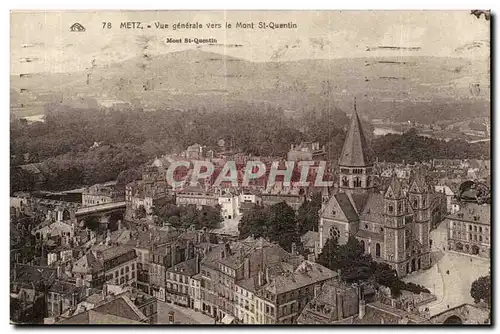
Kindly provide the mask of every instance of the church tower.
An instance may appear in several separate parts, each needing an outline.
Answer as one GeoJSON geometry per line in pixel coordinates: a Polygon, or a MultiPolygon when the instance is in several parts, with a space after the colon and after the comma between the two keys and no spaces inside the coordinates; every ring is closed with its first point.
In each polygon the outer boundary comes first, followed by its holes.
{"type": "Polygon", "coordinates": [[[409,242],[411,239],[411,231],[407,225],[409,210],[405,196],[400,182],[395,175],[393,176],[390,184],[384,196],[384,239],[385,251],[382,255],[383,260],[399,273],[397,274],[403,277],[406,273],[406,251],[409,246],[409,242]]]}
{"type": "Polygon", "coordinates": [[[430,237],[429,239],[431,220],[431,211],[430,207],[431,203],[430,192],[431,189],[425,178],[424,172],[420,169],[417,169],[410,180],[410,184],[408,197],[414,213],[414,234],[419,243],[420,248],[418,251],[419,258],[417,260],[417,270],[421,268],[423,269],[431,267],[430,252],[430,237]]]}
{"type": "Polygon", "coordinates": [[[355,99],[354,104],[354,111],[351,120],[351,122],[344,144],[339,161],[339,187],[342,192],[361,193],[369,192],[373,187],[373,163],[370,150],[365,137],[360,120],[357,113],[355,99]]]}

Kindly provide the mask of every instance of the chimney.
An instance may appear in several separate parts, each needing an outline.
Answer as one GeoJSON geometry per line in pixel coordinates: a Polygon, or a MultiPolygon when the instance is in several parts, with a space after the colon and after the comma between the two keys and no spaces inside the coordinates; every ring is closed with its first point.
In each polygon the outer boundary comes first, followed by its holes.
{"type": "Polygon", "coordinates": [[[266,283],[270,281],[269,278],[269,271],[267,265],[265,268],[265,279],[266,283]]]}
{"type": "Polygon", "coordinates": [[[105,299],[108,293],[108,289],[107,284],[104,284],[102,288],[102,295],[104,299],[105,299]]]}
{"type": "Polygon", "coordinates": [[[296,247],[296,243],[294,243],[296,242],[292,243],[291,247],[291,251],[292,255],[296,255],[297,253],[296,247]]]}
{"type": "Polygon", "coordinates": [[[363,319],[365,315],[366,311],[366,302],[363,297],[363,299],[359,300],[359,311],[358,315],[359,319],[363,319]]]}
{"type": "Polygon", "coordinates": [[[263,285],[264,284],[263,279],[263,272],[261,271],[259,271],[258,276],[258,285],[259,287],[263,285]]]}
{"type": "Polygon", "coordinates": [[[244,276],[245,278],[249,278],[250,276],[250,262],[248,257],[244,259],[244,276]]]}
{"type": "Polygon", "coordinates": [[[191,245],[190,241],[187,241],[187,243],[185,251],[185,260],[189,260],[190,258],[190,245],[191,245]]]}
{"type": "Polygon", "coordinates": [[[344,318],[343,309],[343,296],[341,292],[342,291],[337,291],[337,304],[338,320],[342,320],[344,318]]]}
{"type": "Polygon", "coordinates": [[[226,250],[222,249],[220,251],[220,258],[223,259],[225,258],[225,251],[226,250]]]}
{"type": "Polygon", "coordinates": [[[171,266],[174,266],[176,263],[176,248],[173,244],[171,247],[171,266]]]}

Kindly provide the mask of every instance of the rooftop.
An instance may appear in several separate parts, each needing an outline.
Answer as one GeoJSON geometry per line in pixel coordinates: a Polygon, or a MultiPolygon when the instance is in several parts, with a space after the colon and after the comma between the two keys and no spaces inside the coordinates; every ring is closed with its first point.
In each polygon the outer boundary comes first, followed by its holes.
{"type": "Polygon", "coordinates": [[[485,204],[469,203],[465,203],[461,207],[459,211],[455,213],[448,216],[448,218],[461,220],[471,222],[486,224],[491,225],[491,205],[485,204]]]}
{"type": "Polygon", "coordinates": [[[362,167],[371,165],[372,163],[371,153],[364,134],[361,123],[355,108],[354,112],[351,119],[351,123],[346,137],[339,161],[339,166],[356,167],[362,167]]]}

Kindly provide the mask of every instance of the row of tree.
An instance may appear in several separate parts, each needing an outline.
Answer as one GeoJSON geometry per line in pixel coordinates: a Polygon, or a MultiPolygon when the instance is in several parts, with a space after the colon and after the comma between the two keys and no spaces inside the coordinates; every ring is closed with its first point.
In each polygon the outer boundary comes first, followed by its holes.
{"type": "Polygon", "coordinates": [[[292,243],[296,244],[298,250],[302,252],[302,247],[300,237],[308,231],[312,230],[316,230],[319,222],[319,211],[321,207],[321,194],[314,194],[310,200],[306,200],[301,206],[296,214],[294,210],[287,203],[283,202],[275,204],[269,207],[263,206],[257,206],[245,213],[244,213],[238,226],[240,239],[244,239],[250,236],[259,237],[263,237],[271,241],[277,241],[286,251],[291,251],[292,243]]]}
{"type": "MultiPolygon", "coordinates": [[[[66,107],[54,107],[48,112],[44,123],[29,124],[25,121],[13,119],[10,124],[11,134],[11,167],[33,162],[42,162],[40,189],[58,190],[75,186],[88,185],[116,179],[121,171],[131,168],[136,168],[148,160],[169,152],[179,152],[195,142],[218,150],[222,138],[226,147],[237,149],[249,154],[264,156],[286,156],[291,144],[297,144],[303,141],[314,141],[326,146],[328,154],[327,159],[335,161],[339,156],[345,137],[345,130],[349,121],[345,113],[334,106],[326,106],[322,109],[305,110],[298,119],[288,118],[283,110],[270,107],[260,110],[251,104],[239,103],[228,106],[217,112],[208,112],[201,110],[166,110],[146,112],[139,110],[113,110],[73,109],[66,107]],[[100,147],[93,147],[94,143],[99,143],[100,147]]],[[[402,135],[393,134],[371,140],[375,155],[381,160],[399,162],[427,161],[433,158],[490,158],[490,148],[488,143],[471,144],[457,140],[447,142],[419,136],[412,130],[402,135]]],[[[11,190],[31,190],[36,182],[17,172],[11,179],[11,190]]],[[[371,134],[373,126],[365,122],[365,134],[371,134]]]]}
{"type": "Polygon", "coordinates": [[[199,229],[205,227],[209,229],[219,228],[222,221],[222,218],[220,214],[220,206],[210,207],[212,206],[203,206],[199,208],[195,205],[182,205],[178,206],[171,203],[165,203],[165,204],[153,207],[153,215],[157,216],[162,223],[168,223],[177,228],[188,228],[192,225],[199,229]]]}
{"type": "Polygon", "coordinates": [[[365,254],[361,242],[357,240],[354,236],[350,236],[346,244],[339,244],[337,238],[332,238],[328,239],[324,246],[321,254],[320,254],[317,262],[332,270],[340,271],[342,279],[347,282],[373,281],[379,284],[390,288],[393,297],[398,297],[402,290],[410,291],[415,293],[430,292],[427,288],[411,283],[407,283],[399,279],[396,271],[385,263],[373,261],[371,254],[365,254]]]}

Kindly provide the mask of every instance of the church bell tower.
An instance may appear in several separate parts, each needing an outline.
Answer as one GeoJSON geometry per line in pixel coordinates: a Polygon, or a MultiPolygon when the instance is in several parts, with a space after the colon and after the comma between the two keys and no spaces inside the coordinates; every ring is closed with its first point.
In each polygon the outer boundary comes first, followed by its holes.
{"type": "Polygon", "coordinates": [[[339,187],[343,192],[360,193],[368,192],[373,189],[374,185],[373,178],[373,162],[370,149],[363,131],[360,119],[357,113],[356,98],[354,101],[354,111],[351,120],[351,122],[344,144],[339,161],[339,187]]]}

